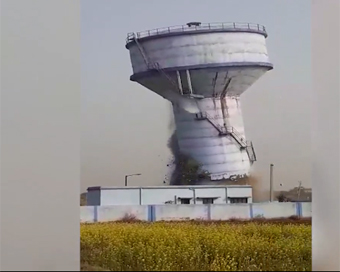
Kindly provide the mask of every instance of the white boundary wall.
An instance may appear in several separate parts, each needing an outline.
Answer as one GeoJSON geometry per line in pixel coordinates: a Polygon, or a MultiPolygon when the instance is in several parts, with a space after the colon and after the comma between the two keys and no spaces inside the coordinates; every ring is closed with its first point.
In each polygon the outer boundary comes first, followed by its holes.
{"type": "Polygon", "coordinates": [[[149,206],[143,206],[137,205],[139,206],[87,206],[81,207],[80,212],[80,216],[81,222],[87,223],[94,222],[106,222],[120,220],[127,217],[132,216],[138,220],[147,221],[150,219],[148,218],[149,212],[149,206]]]}
{"type": "Polygon", "coordinates": [[[274,202],[271,203],[237,204],[192,205],[154,205],[104,206],[84,206],[80,208],[80,223],[104,222],[121,220],[127,217],[132,217],[138,220],[151,222],[156,221],[198,220],[225,220],[234,219],[271,218],[278,218],[295,216],[304,217],[312,217],[311,203],[280,203],[274,202]]]}

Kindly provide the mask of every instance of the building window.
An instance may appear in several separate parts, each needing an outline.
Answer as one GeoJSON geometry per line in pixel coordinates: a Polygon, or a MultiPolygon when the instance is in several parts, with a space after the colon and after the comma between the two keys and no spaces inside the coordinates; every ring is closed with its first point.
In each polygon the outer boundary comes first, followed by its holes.
{"type": "Polygon", "coordinates": [[[190,204],[190,198],[182,198],[180,199],[181,203],[182,204],[190,204]]]}
{"type": "Polygon", "coordinates": [[[202,198],[203,205],[204,204],[213,204],[214,203],[214,199],[212,198],[202,198]]]}
{"type": "Polygon", "coordinates": [[[231,204],[236,203],[248,203],[248,198],[230,198],[230,203],[233,203],[231,204]]]}

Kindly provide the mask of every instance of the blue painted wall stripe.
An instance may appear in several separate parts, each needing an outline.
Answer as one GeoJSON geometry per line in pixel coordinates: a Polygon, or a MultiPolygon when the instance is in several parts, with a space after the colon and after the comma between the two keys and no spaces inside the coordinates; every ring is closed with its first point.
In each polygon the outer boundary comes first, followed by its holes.
{"type": "Polygon", "coordinates": [[[253,212],[253,205],[251,202],[249,205],[250,218],[252,219],[254,217],[253,212]]]}
{"type": "Polygon", "coordinates": [[[98,206],[94,206],[94,222],[98,222],[98,206]]]}
{"type": "Polygon", "coordinates": [[[155,205],[152,205],[152,222],[155,222],[156,220],[156,209],[155,205]]]}
{"type": "Polygon", "coordinates": [[[298,203],[299,209],[299,215],[301,218],[303,214],[302,213],[302,203],[300,202],[298,203]]]}
{"type": "Polygon", "coordinates": [[[296,215],[300,217],[302,217],[303,213],[302,215],[302,203],[300,202],[296,202],[296,215]]]}
{"type": "Polygon", "coordinates": [[[148,205],[148,221],[151,222],[152,220],[152,205],[148,205]]]}
{"type": "Polygon", "coordinates": [[[209,204],[207,208],[207,219],[210,220],[211,220],[211,205],[209,204]]]}
{"type": "Polygon", "coordinates": [[[153,222],[156,221],[155,206],[156,205],[148,205],[148,220],[149,222],[153,222]]]}
{"type": "Polygon", "coordinates": [[[295,210],[296,216],[299,216],[299,209],[297,201],[295,204],[295,210]]]}

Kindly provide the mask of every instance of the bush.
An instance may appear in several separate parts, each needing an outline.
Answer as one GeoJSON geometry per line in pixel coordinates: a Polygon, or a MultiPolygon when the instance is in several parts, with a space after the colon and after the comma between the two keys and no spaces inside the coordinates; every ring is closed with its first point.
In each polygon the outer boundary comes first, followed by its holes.
{"type": "Polygon", "coordinates": [[[118,222],[120,223],[110,223],[88,224],[81,225],[81,262],[89,265],[112,271],[311,271],[311,225],[305,225],[255,224],[257,223],[237,224],[201,224],[193,222],[129,223],[118,222]]]}

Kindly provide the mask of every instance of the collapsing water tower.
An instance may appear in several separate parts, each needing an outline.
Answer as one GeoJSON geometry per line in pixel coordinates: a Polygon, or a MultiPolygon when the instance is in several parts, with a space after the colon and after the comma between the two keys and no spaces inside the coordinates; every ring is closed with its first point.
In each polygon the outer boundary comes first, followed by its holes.
{"type": "Polygon", "coordinates": [[[258,79],[274,66],[269,61],[265,40],[267,36],[266,28],[258,24],[229,23],[205,24],[198,22],[193,22],[186,25],[152,30],[136,33],[128,33],[126,47],[129,51],[133,70],[133,74],[130,79],[140,84],[166,99],[172,103],[179,149],[181,153],[191,157],[201,164],[203,170],[208,172],[212,181],[237,179],[248,176],[252,164],[256,161],[256,157],[252,142],[246,140],[240,101],[240,95],[245,91],[258,79]]]}

